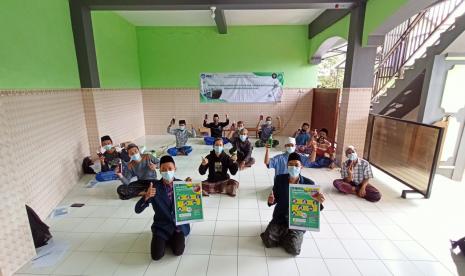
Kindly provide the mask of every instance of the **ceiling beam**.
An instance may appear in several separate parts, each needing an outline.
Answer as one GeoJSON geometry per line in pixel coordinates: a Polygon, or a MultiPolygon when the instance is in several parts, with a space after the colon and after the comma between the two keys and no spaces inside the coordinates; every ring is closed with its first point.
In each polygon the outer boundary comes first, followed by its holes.
{"type": "Polygon", "coordinates": [[[362,41],[366,8],[366,3],[362,3],[351,11],[350,24],[349,28],[348,41],[345,69],[344,75],[343,88],[371,88],[373,84],[375,59],[376,59],[376,47],[362,47],[362,41]]]}
{"type": "Polygon", "coordinates": [[[313,38],[314,37],[350,13],[350,9],[328,9],[322,13],[314,20],[309,24],[309,39],[313,38]]]}
{"type": "Polygon", "coordinates": [[[291,0],[287,1],[279,0],[81,0],[82,5],[86,5],[93,10],[208,10],[212,6],[225,10],[236,9],[242,10],[247,9],[332,9],[336,8],[343,9],[349,9],[363,0],[291,0]]]}
{"type": "Polygon", "coordinates": [[[214,19],[219,33],[222,34],[227,34],[227,26],[224,10],[220,8],[216,8],[215,11],[215,17],[214,19]]]}

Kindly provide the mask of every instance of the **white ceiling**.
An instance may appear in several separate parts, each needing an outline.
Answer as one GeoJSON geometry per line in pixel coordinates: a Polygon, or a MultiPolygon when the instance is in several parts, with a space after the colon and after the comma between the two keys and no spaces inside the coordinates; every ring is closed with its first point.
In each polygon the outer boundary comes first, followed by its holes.
{"type": "Polygon", "coordinates": [[[134,25],[137,26],[214,26],[215,24],[214,20],[212,20],[210,10],[194,10],[192,11],[116,11],[117,15],[118,14],[134,25]]]}
{"type": "MultiPolygon", "coordinates": [[[[299,9],[297,10],[225,10],[226,21],[228,26],[249,25],[304,25],[308,24],[324,11],[317,9],[299,9]]],[[[191,10],[187,11],[117,11],[115,12],[136,26],[214,26],[215,23],[211,16],[211,10],[191,10]]]]}
{"type": "Polygon", "coordinates": [[[232,26],[237,25],[307,25],[323,12],[322,10],[311,9],[313,10],[226,10],[225,15],[227,24],[232,26]]]}

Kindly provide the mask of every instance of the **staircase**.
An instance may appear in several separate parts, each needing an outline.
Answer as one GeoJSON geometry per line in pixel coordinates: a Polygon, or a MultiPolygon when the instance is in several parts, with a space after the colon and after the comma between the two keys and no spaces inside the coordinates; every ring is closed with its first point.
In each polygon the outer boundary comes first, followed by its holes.
{"type": "MultiPolygon", "coordinates": [[[[465,14],[461,11],[459,11],[460,16],[456,17],[454,21],[445,17],[430,33],[424,33],[416,34],[423,40],[411,55],[404,58],[403,64],[399,65],[395,62],[391,62],[394,54],[396,59],[400,56],[405,56],[409,54],[404,41],[409,34],[405,35],[397,35],[396,47],[401,49],[392,49],[389,53],[391,60],[385,61],[378,67],[375,78],[375,86],[373,91],[371,113],[384,115],[398,118],[402,118],[419,105],[426,71],[436,55],[442,54],[454,40],[462,34],[465,30],[465,14]],[[429,43],[432,46],[428,46],[428,39],[434,41],[429,43]],[[389,66],[385,65],[389,62],[389,66]],[[394,70],[391,68],[399,68],[394,70]]],[[[412,32],[412,28],[419,27],[413,24],[423,25],[419,18],[414,18],[412,24],[408,26],[403,25],[404,32],[412,32]]],[[[464,8],[463,1],[455,8],[464,8]]],[[[451,10],[449,16],[454,15],[454,10],[451,10]]],[[[412,43],[411,40],[407,43],[412,43]]]]}

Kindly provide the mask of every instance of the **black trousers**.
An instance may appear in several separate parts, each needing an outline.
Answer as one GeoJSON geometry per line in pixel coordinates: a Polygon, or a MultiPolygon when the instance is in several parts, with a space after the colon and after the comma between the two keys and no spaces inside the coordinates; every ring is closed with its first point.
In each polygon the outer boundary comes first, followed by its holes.
{"type": "Polygon", "coordinates": [[[185,235],[181,232],[174,232],[170,239],[168,241],[156,235],[156,233],[153,233],[151,244],[151,255],[153,260],[159,260],[164,256],[166,247],[168,244],[171,248],[175,256],[179,256],[183,254],[185,247],[185,235]]]}
{"type": "Polygon", "coordinates": [[[271,248],[280,246],[285,249],[285,251],[293,255],[299,255],[301,250],[301,246],[303,241],[304,231],[289,229],[287,225],[283,225],[279,224],[269,223],[265,231],[260,236],[266,248],[271,248]]]}
{"type": "Polygon", "coordinates": [[[145,192],[148,188],[149,187],[151,182],[155,182],[157,180],[137,180],[127,185],[125,184],[121,184],[121,185],[117,187],[117,192],[120,198],[120,199],[125,200],[136,197],[138,197],[141,192],[145,192]]]}

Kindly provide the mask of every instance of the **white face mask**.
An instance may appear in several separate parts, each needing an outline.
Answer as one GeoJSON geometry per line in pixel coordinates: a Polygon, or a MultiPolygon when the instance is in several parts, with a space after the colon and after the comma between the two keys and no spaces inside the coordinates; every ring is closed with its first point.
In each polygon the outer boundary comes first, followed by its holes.
{"type": "Polygon", "coordinates": [[[266,121],[267,126],[268,125],[271,125],[272,123],[272,121],[266,121]]]}
{"type": "Polygon", "coordinates": [[[247,136],[247,135],[240,135],[240,140],[244,142],[245,140],[246,142],[247,136]]]}
{"type": "Polygon", "coordinates": [[[354,161],[358,159],[358,156],[356,152],[354,152],[350,154],[349,153],[349,157],[348,155],[349,160],[354,161]]]}
{"type": "Polygon", "coordinates": [[[293,153],[294,151],[295,153],[295,147],[286,147],[286,152],[289,154],[293,153]]]}
{"type": "Polygon", "coordinates": [[[243,127],[245,126],[242,126],[238,127],[238,129],[239,131],[245,128],[243,127]]]}
{"type": "Polygon", "coordinates": [[[186,126],[183,125],[179,126],[179,129],[183,131],[184,129],[185,131],[185,127],[186,126]]]}

